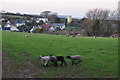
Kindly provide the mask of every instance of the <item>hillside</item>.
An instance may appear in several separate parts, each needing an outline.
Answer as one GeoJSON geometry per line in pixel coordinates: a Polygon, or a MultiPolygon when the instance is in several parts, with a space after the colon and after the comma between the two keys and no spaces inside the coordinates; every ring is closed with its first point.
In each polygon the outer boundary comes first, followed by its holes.
{"type": "Polygon", "coordinates": [[[23,77],[35,78],[84,78],[114,78],[118,77],[118,39],[114,38],[99,37],[95,38],[91,37],[67,37],[63,35],[59,35],[41,34],[22,33],[20,32],[3,32],[2,36],[2,40],[3,60],[3,77],[14,77],[19,78],[23,77]],[[60,66],[60,62],[59,65],[57,68],[53,66],[52,67],[52,63],[49,64],[49,67],[43,67],[43,65],[38,57],[40,55],[48,55],[63,56],[65,57],[69,55],[81,55],[83,58],[82,62],[77,65],[71,65],[71,61],[70,60],[65,58],[66,62],[67,62],[67,66],[60,66]],[[29,37],[24,37],[25,34],[27,34],[31,36],[29,37]]]}

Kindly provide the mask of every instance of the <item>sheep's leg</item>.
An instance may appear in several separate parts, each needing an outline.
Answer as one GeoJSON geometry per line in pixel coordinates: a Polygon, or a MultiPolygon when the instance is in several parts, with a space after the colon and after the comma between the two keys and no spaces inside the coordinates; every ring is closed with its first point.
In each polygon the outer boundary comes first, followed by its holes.
{"type": "Polygon", "coordinates": [[[64,59],[63,61],[64,65],[67,65],[64,59]]]}
{"type": "Polygon", "coordinates": [[[72,65],[74,65],[74,60],[72,60],[72,65]]]}
{"type": "Polygon", "coordinates": [[[75,65],[77,65],[77,61],[75,61],[75,65]]]}
{"type": "Polygon", "coordinates": [[[61,61],[61,67],[63,65],[63,61],[61,61]]]}
{"type": "Polygon", "coordinates": [[[65,61],[66,60],[61,60],[61,66],[62,66],[64,62],[64,65],[67,65],[65,61]]]}
{"type": "Polygon", "coordinates": [[[53,62],[55,63],[55,67],[57,67],[57,62],[53,62]]]}
{"type": "Polygon", "coordinates": [[[46,59],[44,66],[44,67],[47,66],[48,66],[48,61],[46,59]]]}

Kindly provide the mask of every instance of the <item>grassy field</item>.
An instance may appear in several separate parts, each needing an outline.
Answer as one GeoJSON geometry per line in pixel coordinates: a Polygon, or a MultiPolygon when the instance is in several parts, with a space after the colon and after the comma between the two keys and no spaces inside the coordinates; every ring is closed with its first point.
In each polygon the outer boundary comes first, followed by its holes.
{"type": "MultiPolygon", "coordinates": [[[[2,47],[3,53],[10,57],[14,62],[12,66],[14,73],[22,66],[22,67],[26,67],[25,63],[23,66],[22,64],[27,61],[32,61],[32,62],[36,67],[37,68],[41,70],[37,71],[41,73],[36,73],[34,77],[41,78],[83,78],[81,77],[88,78],[103,78],[107,77],[109,78],[114,77],[118,77],[118,39],[114,38],[107,38],[99,37],[95,38],[91,37],[67,37],[63,35],[40,34],[22,33],[18,32],[3,32],[2,35],[2,47]],[[38,58],[39,55],[46,55],[65,56],[63,57],[70,55],[81,55],[83,58],[82,62],[77,65],[71,65],[71,61],[70,60],[65,58],[65,61],[66,59],[68,65],[67,66],[63,66],[61,67],[60,65],[56,68],[52,66],[52,63],[50,63],[49,67],[46,67],[44,68],[41,62],[38,58]],[[29,34],[31,36],[29,37],[24,37],[25,34],[29,34]]],[[[29,75],[30,75],[30,73],[26,74],[29,75]]],[[[34,72],[35,71],[31,72],[34,73],[34,72]]],[[[3,70],[4,72],[4,67],[3,70]]]]}

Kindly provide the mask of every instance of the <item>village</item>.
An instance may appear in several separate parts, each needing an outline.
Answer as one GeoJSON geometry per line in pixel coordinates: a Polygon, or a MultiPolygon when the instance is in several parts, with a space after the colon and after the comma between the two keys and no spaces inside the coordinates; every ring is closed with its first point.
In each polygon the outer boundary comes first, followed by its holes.
{"type": "MultiPolygon", "coordinates": [[[[4,31],[10,31],[21,32],[36,33],[54,33],[58,31],[60,31],[58,32],[68,30],[70,31],[79,30],[80,27],[76,26],[73,25],[77,25],[75,24],[79,25],[80,24],[80,20],[78,19],[72,19],[72,17],[68,15],[69,16],[64,15],[62,16],[58,16],[55,14],[49,15],[49,11],[46,15],[33,15],[25,14],[27,15],[23,14],[9,13],[2,13],[2,18],[0,20],[2,21],[2,25],[0,25],[1,26],[0,29],[4,31]],[[71,22],[73,26],[75,27],[71,27],[71,24],[71,22]],[[66,28],[68,26],[70,26],[70,27],[66,28]]],[[[47,12],[46,10],[45,12],[47,12]]]]}
{"type": "Polygon", "coordinates": [[[42,33],[55,34],[59,35],[59,34],[63,35],[70,34],[80,34],[82,36],[96,36],[111,37],[109,36],[117,37],[119,36],[118,31],[118,26],[119,18],[118,20],[116,16],[110,16],[109,19],[105,19],[93,20],[85,17],[80,19],[76,18],[72,18],[72,16],[70,15],[59,15],[56,13],[51,12],[53,11],[42,11],[40,15],[24,14],[16,13],[4,12],[5,11],[1,12],[2,16],[2,18],[0,20],[2,23],[2,25],[0,25],[0,30],[6,31],[19,32],[37,33],[42,33]],[[91,26],[86,24],[94,24],[91,26]],[[104,30],[102,29],[106,27],[106,29],[104,30]],[[93,27],[96,26],[97,28],[95,28],[93,27]],[[99,25],[99,27],[101,27],[102,28],[98,28],[99,25]],[[91,20],[93,21],[90,21],[91,20]],[[92,29],[89,29],[90,28],[92,29]]]}
{"type": "Polygon", "coordinates": [[[105,1],[97,0],[82,0],[84,1],[78,0],[3,0],[2,3],[3,7],[0,13],[0,52],[0,79],[5,80],[10,78],[11,80],[19,78],[22,79],[47,79],[45,80],[52,79],[82,79],[88,78],[86,79],[93,78],[108,79],[108,78],[117,80],[119,77],[118,61],[119,45],[120,31],[119,33],[120,21],[120,1],[114,0],[105,1]]]}
{"type": "MultiPolygon", "coordinates": [[[[19,32],[37,33],[42,33],[55,34],[59,35],[59,34],[63,35],[70,34],[80,34],[82,36],[96,36],[111,37],[109,36],[117,37],[119,36],[118,32],[117,28],[118,30],[119,17],[116,16],[116,14],[112,16],[107,16],[101,19],[94,17],[97,19],[93,20],[92,17],[92,16],[87,18],[87,17],[82,18],[80,19],[76,18],[72,18],[72,16],[70,15],[59,15],[55,12],[49,11],[44,11],[39,15],[25,14],[15,13],[7,12],[3,11],[2,13],[1,11],[2,17],[0,20],[2,23],[2,25],[0,25],[0,30],[6,31],[19,32]],[[88,24],[90,25],[87,25],[88,24]]],[[[98,13],[97,12],[96,16],[99,15],[103,15],[98,13]]],[[[99,9],[95,9],[98,10],[99,12],[99,9]]],[[[95,11],[94,9],[93,11],[95,11]]],[[[104,10],[103,12],[105,12],[104,10]]],[[[89,14],[91,14],[90,12],[89,14]]],[[[101,11],[102,13],[102,10],[101,11]]]]}

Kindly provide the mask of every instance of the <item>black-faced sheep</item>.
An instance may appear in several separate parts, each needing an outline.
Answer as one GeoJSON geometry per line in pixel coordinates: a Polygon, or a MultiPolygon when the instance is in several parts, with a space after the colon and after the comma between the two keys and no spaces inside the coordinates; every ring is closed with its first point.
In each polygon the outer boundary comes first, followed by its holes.
{"type": "Polygon", "coordinates": [[[72,59],[72,65],[76,64],[76,66],[79,60],[80,62],[82,57],[79,55],[75,55],[73,56],[69,56],[65,57],[70,59],[71,61],[72,59]]]}
{"type": "Polygon", "coordinates": [[[61,67],[63,64],[64,62],[64,65],[67,65],[65,61],[63,56],[56,56],[57,60],[60,61],[61,61],[61,67]]]}
{"type": "Polygon", "coordinates": [[[54,56],[50,56],[50,61],[51,61],[55,64],[53,64],[56,68],[57,66],[57,61],[58,61],[56,57],[54,56]]]}

